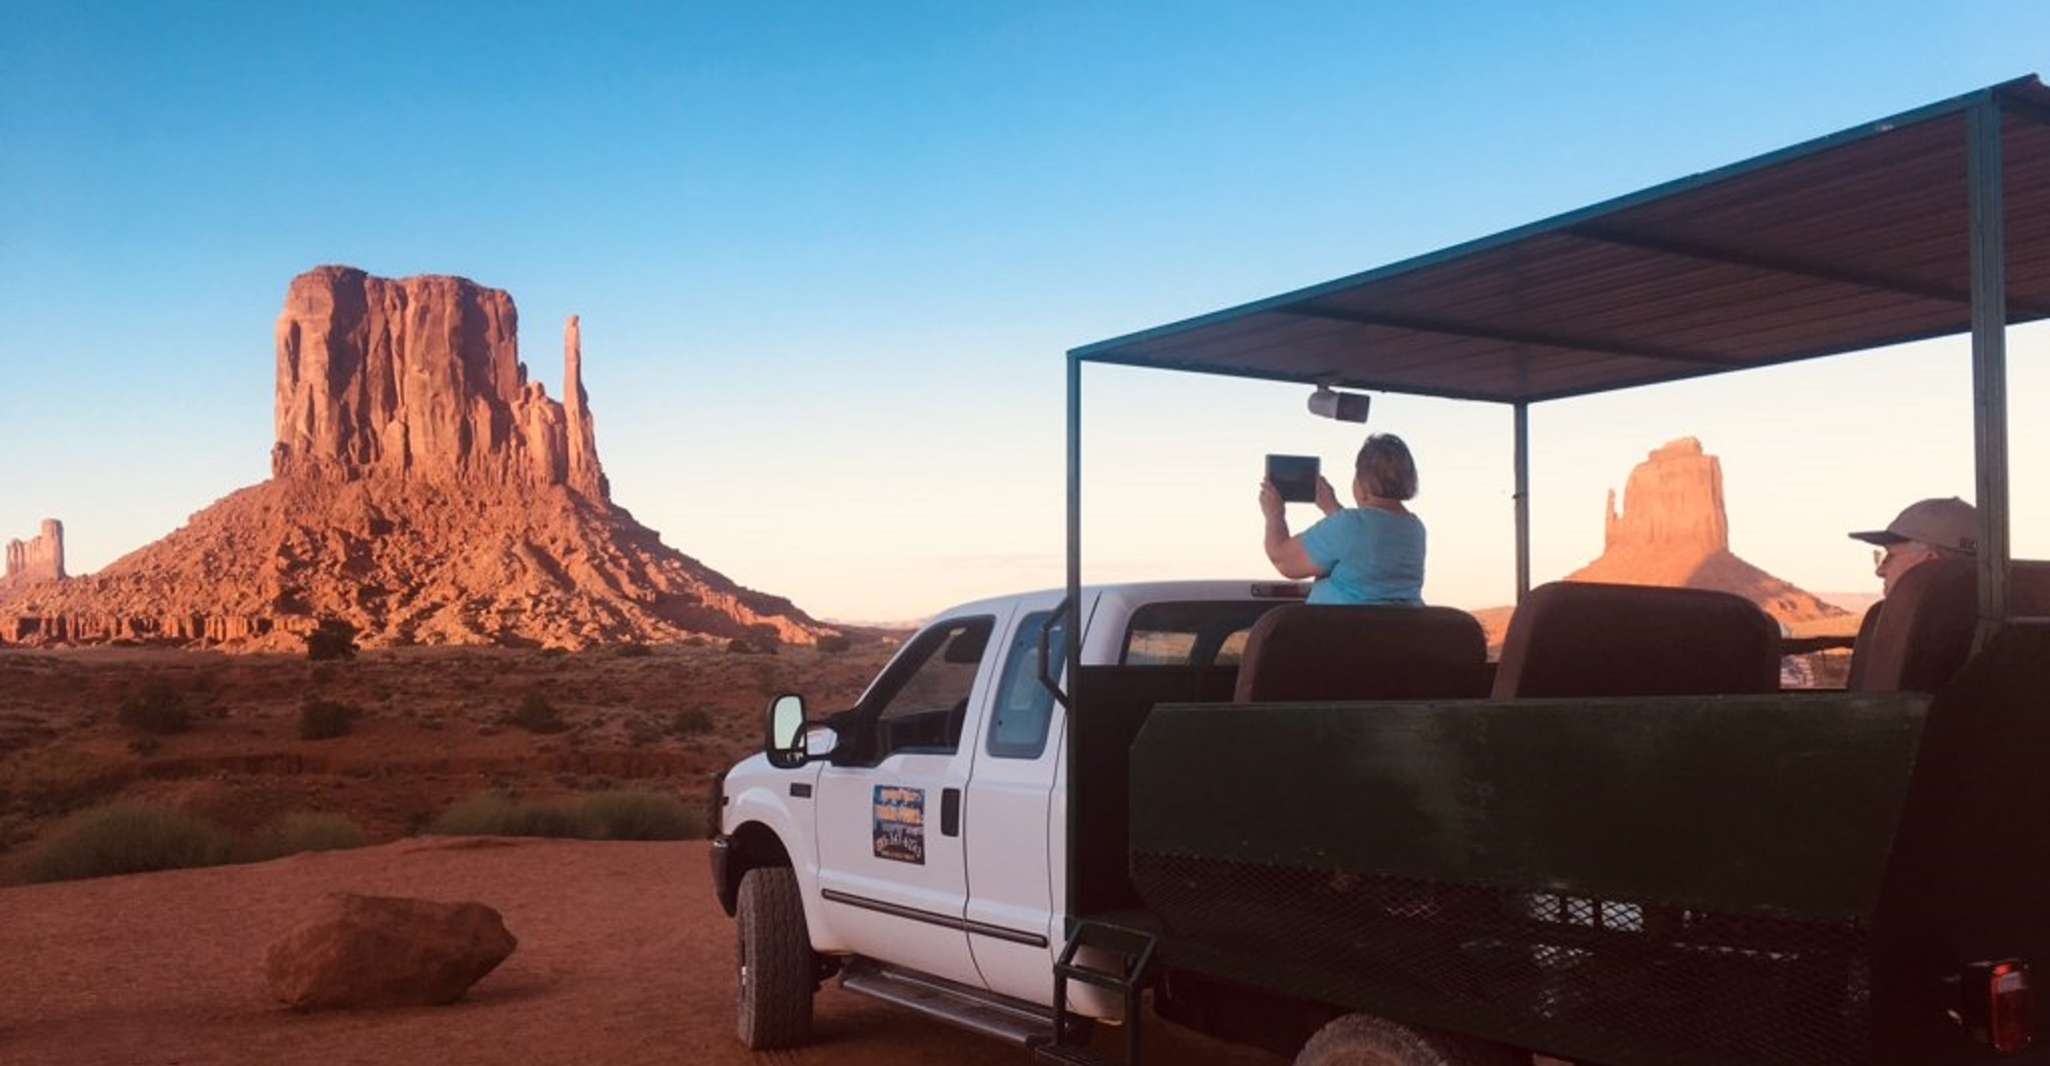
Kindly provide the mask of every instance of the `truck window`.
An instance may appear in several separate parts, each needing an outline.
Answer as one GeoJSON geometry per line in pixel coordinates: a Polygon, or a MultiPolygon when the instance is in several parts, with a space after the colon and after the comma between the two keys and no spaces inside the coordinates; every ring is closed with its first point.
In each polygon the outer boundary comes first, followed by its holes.
{"type": "Polygon", "coordinates": [[[900,751],[947,753],[956,751],[973,684],[992,634],[994,619],[988,615],[942,621],[918,636],[900,664],[899,682],[877,711],[879,758],[900,751]]]}
{"type": "Polygon", "coordinates": [[[1262,615],[1280,604],[1274,602],[1222,601],[1218,602],[1181,602],[1148,604],[1135,611],[1128,626],[1120,661],[1122,665],[1149,666],[1189,666],[1236,665],[1242,657],[1249,630],[1262,615]]]}
{"type": "Polygon", "coordinates": [[[1066,654],[1065,612],[1057,616],[1052,610],[1028,614],[1019,626],[1007,654],[987,743],[987,752],[994,757],[1034,759],[1044,752],[1054,697],[1040,681],[1039,637],[1051,619],[1052,628],[1049,634],[1049,667],[1058,675],[1066,654]]]}

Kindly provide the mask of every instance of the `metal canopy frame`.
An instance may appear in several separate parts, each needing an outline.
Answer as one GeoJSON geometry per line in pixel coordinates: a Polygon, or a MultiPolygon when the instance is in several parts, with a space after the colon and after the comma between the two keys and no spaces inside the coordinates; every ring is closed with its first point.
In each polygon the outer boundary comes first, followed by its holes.
{"type": "MultiPolygon", "coordinates": [[[[1227,309],[1073,349],[1067,358],[1067,603],[1067,681],[1071,710],[1080,706],[1082,364],[1102,363],[1508,404],[1512,410],[1516,591],[1519,604],[1530,587],[1529,476],[1529,406],[1534,403],[1879,347],[1963,332],[1955,323],[1905,328],[1876,340],[1863,335],[1822,336],[1817,343],[1756,358],[1741,358],[1691,345],[1459,320],[1439,315],[1347,307],[1331,301],[1436,267],[1467,262],[1536,239],[1562,235],[1648,258],[1723,265],[1917,300],[1933,306],[1968,307],[1973,380],[1980,642],[2008,621],[2010,560],[2005,332],[2010,322],[2050,317],[2050,299],[2010,292],[2005,119],[2050,127],[2050,93],[2032,74],[1724,167],[1397,263],[1227,309]],[[1969,248],[1969,284],[1963,287],[1815,258],[1649,234],[1614,225],[1615,216],[1807,161],[1833,150],[1868,143],[1900,130],[1959,116],[1963,130],[1964,237],[1969,248]],[[1624,357],[1659,369],[1627,370],[1571,387],[1504,392],[1466,384],[1455,356],[1442,374],[1409,379],[1331,368],[1287,368],[1250,358],[1200,359],[1177,353],[1182,343],[1229,344],[1240,325],[1278,313],[1293,321],[1371,327],[1433,338],[1512,345],[1519,370],[1530,364],[1530,349],[1624,357]]],[[[2050,263],[2050,227],[2031,226],[2029,252],[2050,263]]],[[[1743,315],[1747,299],[1735,293],[1712,308],[1743,315]]],[[[1075,901],[1078,871],[1071,850],[1067,870],[1067,901],[1075,901]]],[[[1066,815],[1072,843],[1081,813],[1071,804],[1066,815]]],[[[1076,755],[1068,744],[1066,772],[1073,781],[1076,755]]],[[[1242,350],[1251,353],[1288,347],[1285,342],[1242,350]]]]}

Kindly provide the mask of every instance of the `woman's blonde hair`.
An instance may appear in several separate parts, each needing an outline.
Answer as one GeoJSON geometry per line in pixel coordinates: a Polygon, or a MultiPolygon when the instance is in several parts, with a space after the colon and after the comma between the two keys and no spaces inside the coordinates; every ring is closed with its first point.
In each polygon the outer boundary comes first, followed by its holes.
{"type": "Polygon", "coordinates": [[[1368,437],[1356,457],[1356,477],[1369,493],[1378,497],[1396,500],[1409,500],[1418,493],[1418,475],[1412,456],[1405,443],[1394,434],[1375,434],[1368,437]]]}

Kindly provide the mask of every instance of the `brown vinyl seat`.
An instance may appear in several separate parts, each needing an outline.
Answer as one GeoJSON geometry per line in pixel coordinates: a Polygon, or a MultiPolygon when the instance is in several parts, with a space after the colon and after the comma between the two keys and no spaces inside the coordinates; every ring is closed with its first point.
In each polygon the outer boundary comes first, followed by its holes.
{"type": "Polygon", "coordinates": [[[1530,591],[1512,616],[1493,690],[1493,698],[1642,696],[1766,693],[1778,691],[1780,658],[1778,625],[1752,602],[1731,594],[1705,590],[1558,581],[1530,591]]]}
{"type": "MultiPolygon", "coordinates": [[[[1891,595],[1869,607],[1856,640],[1847,687],[1858,692],[1935,691],[1948,683],[1969,657],[1977,625],[1977,560],[1966,557],[1938,559],[1918,565],[1900,577],[1891,595]]],[[[2014,613],[2035,616],[2050,615],[2050,562],[2014,560],[2008,596],[2014,613]]]]}
{"type": "Polygon", "coordinates": [[[1275,608],[1262,616],[1249,633],[1237,678],[1236,701],[1384,700],[1485,697],[1486,640],[1478,621],[1463,611],[1443,607],[1292,605],[1275,608]]]}

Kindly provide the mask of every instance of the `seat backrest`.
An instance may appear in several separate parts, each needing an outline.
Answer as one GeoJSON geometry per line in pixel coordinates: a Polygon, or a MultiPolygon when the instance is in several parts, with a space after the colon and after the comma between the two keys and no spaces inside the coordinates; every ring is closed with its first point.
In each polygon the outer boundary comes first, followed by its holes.
{"type": "MultiPolygon", "coordinates": [[[[1898,579],[1891,595],[1869,608],[1856,641],[1847,688],[1862,692],[1934,691],[1945,686],[1969,658],[1977,623],[1977,560],[1965,557],[1936,559],[1916,566],[1898,579]]],[[[2008,594],[2013,611],[2027,615],[2050,615],[2050,562],[2014,561],[2008,594]]]]}
{"type": "Polygon", "coordinates": [[[1485,697],[1486,639],[1478,622],[1465,612],[1443,607],[1291,605],[1267,611],[1249,632],[1237,679],[1236,701],[1382,700],[1485,697]]]}
{"type": "Polygon", "coordinates": [[[1494,698],[1635,696],[1768,693],[1778,691],[1780,658],[1778,625],[1756,605],[1740,596],[1707,590],[1557,581],[1530,591],[1511,618],[1493,691],[1494,698]]]}

